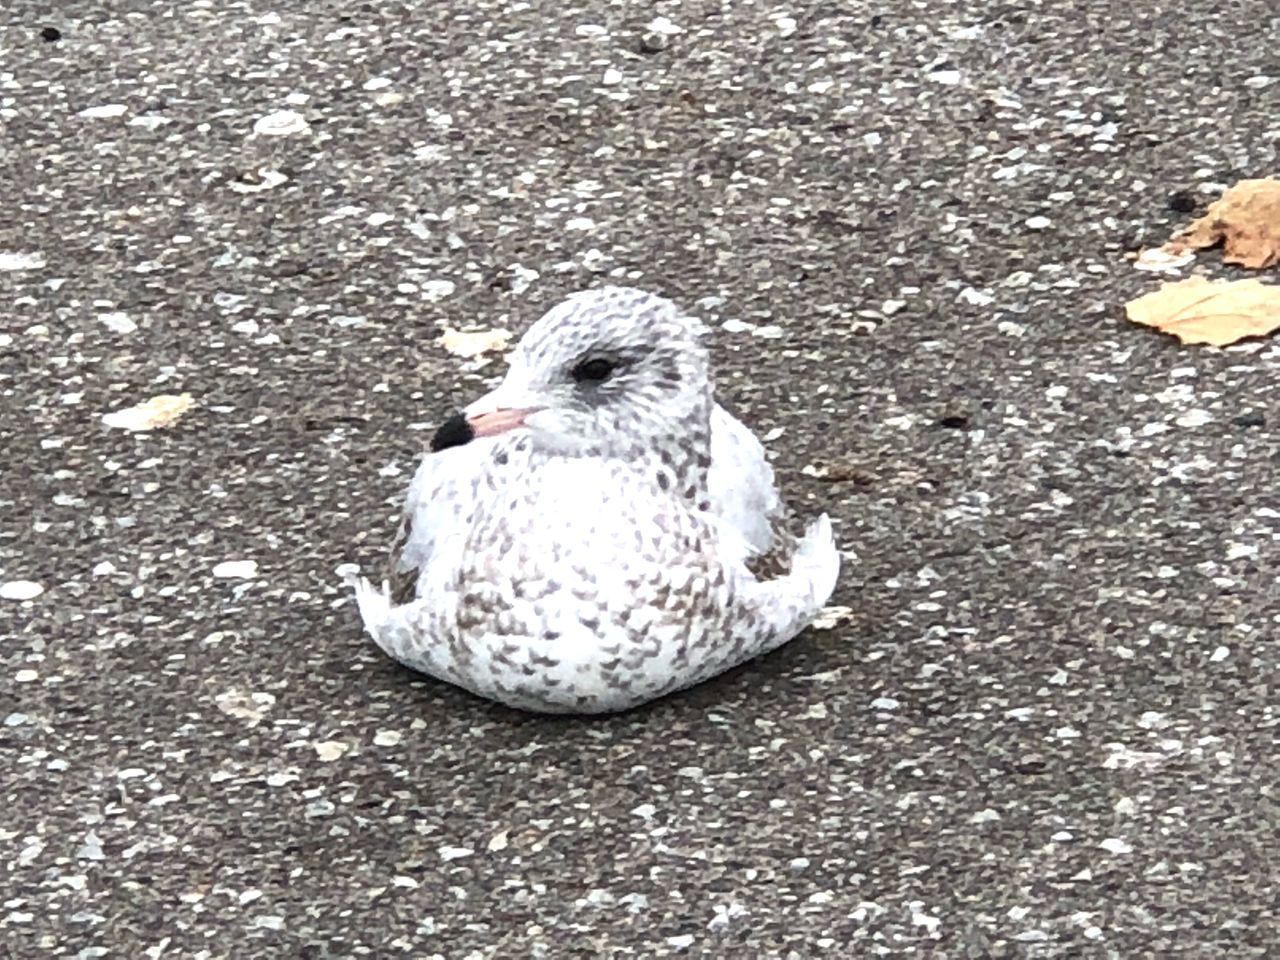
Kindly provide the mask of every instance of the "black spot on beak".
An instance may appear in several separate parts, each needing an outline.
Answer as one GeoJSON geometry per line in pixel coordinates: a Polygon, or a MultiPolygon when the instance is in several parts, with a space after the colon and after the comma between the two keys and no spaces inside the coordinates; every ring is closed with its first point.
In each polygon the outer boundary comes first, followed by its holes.
{"type": "Polygon", "coordinates": [[[433,453],[452,447],[464,445],[474,439],[474,432],[462,413],[456,413],[442,424],[431,440],[430,448],[433,453]]]}

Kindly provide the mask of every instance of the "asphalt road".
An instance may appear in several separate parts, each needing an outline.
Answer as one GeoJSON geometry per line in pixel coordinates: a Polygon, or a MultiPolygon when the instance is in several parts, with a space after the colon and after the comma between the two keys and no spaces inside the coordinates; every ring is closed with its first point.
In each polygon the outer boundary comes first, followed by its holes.
{"type": "MultiPolygon", "coordinates": [[[[1280,14],[1267,0],[843,3],[276,2],[163,4],[7,1],[0,15],[0,593],[0,623],[0,951],[12,958],[662,957],[1266,957],[1280,952],[1277,649],[1280,630],[1279,345],[1195,350],[1123,319],[1123,302],[1156,286],[1124,253],[1161,240],[1236,178],[1280,173],[1280,14]],[[674,295],[715,323],[721,396],[769,442],[797,512],[831,511],[850,561],[836,596],[851,617],[702,687],[622,717],[547,721],[510,712],[397,668],[363,639],[338,567],[380,563],[413,461],[438,421],[502,370],[458,360],[435,343],[445,325],[521,328],[566,292],[608,280],[674,295]],[[148,434],[110,427],[102,416],[161,393],[194,399],[177,423],[148,434]]],[[[1211,251],[1194,269],[1234,276],[1211,251]]]]}

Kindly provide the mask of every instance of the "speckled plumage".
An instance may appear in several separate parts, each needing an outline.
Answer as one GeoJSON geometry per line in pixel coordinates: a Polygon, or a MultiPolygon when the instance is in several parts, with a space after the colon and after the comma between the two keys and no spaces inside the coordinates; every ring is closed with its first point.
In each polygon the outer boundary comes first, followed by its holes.
{"type": "Polygon", "coordinates": [[[571,296],[532,326],[513,353],[509,371],[499,388],[467,409],[469,414],[498,409],[537,408],[522,427],[425,455],[411,485],[388,580],[380,590],[361,580],[356,593],[366,629],[387,653],[408,666],[514,707],[543,712],[600,712],[624,709],[688,686],[777,647],[806,627],[833,591],[840,564],[828,519],[821,516],[797,542],[777,526],[783,510],[762,447],[748,429],[713,402],[704,327],[664,298],[625,288],[605,288],[571,296]],[[574,370],[592,359],[605,359],[615,371],[601,382],[576,382],[574,370]],[[766,555],[783,563],[777,576],[758,579],[751,569],[766,555]]]}

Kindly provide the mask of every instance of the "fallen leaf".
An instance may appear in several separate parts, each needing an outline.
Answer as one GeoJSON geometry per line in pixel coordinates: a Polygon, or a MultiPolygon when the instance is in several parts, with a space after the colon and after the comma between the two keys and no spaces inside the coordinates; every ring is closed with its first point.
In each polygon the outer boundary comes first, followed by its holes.
{"type": "Polygon", "coordinates": [[[504,350],[511,339],[511,333],[504,329],[461,331],[447,328],[437,342],[446,350],[459,357],[473,358],[486,353],[504,350]]]}
{"type": "Polygon", "coordinates": [[[1280,178],[1241,180],[1226,191],[1220,199],[1210,205],[1206,214],[1172,239],[1164,248],[1173,255],[1187,249],[1202,249],[1223,243],[1223,262],[1260,270],[1280,262],[1280,178]]]}
{"type": "Polygon", "coordinates": [[[102,421],[106,426],[133,431],[146,431],[171,425],[193,406],[194,401],[190,394],[159,395],[137,405],[103,415],[102,421]]]}
{"type": "Polygon", "coordinates": [[[1177,282],[1167,282],[1158,290],[1131,301],[1126,308],[1129,320],[1175,335],[1184,343],[1205,343],[1217,346],[1226,346],[1248,337],[1266,336],[1280,327],[1280,286],[1268,285],[1254,279],[1231,281],[1210,281],[1202,277],[1193,277],[1177,282]]]}

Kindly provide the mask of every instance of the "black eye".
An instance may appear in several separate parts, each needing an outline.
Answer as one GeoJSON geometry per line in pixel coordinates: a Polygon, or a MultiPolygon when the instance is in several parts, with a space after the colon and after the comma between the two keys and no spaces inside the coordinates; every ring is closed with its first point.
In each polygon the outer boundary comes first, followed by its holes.
{"type": "Polygon", "coordinates": [[[579,383],[589,382],[594,383],[600,383],[607,379],[615,370],[616,366],[612,361],[601,358],[595,358],[582,361],[573,368],[572,375],[573,379],[579,383]]]}

